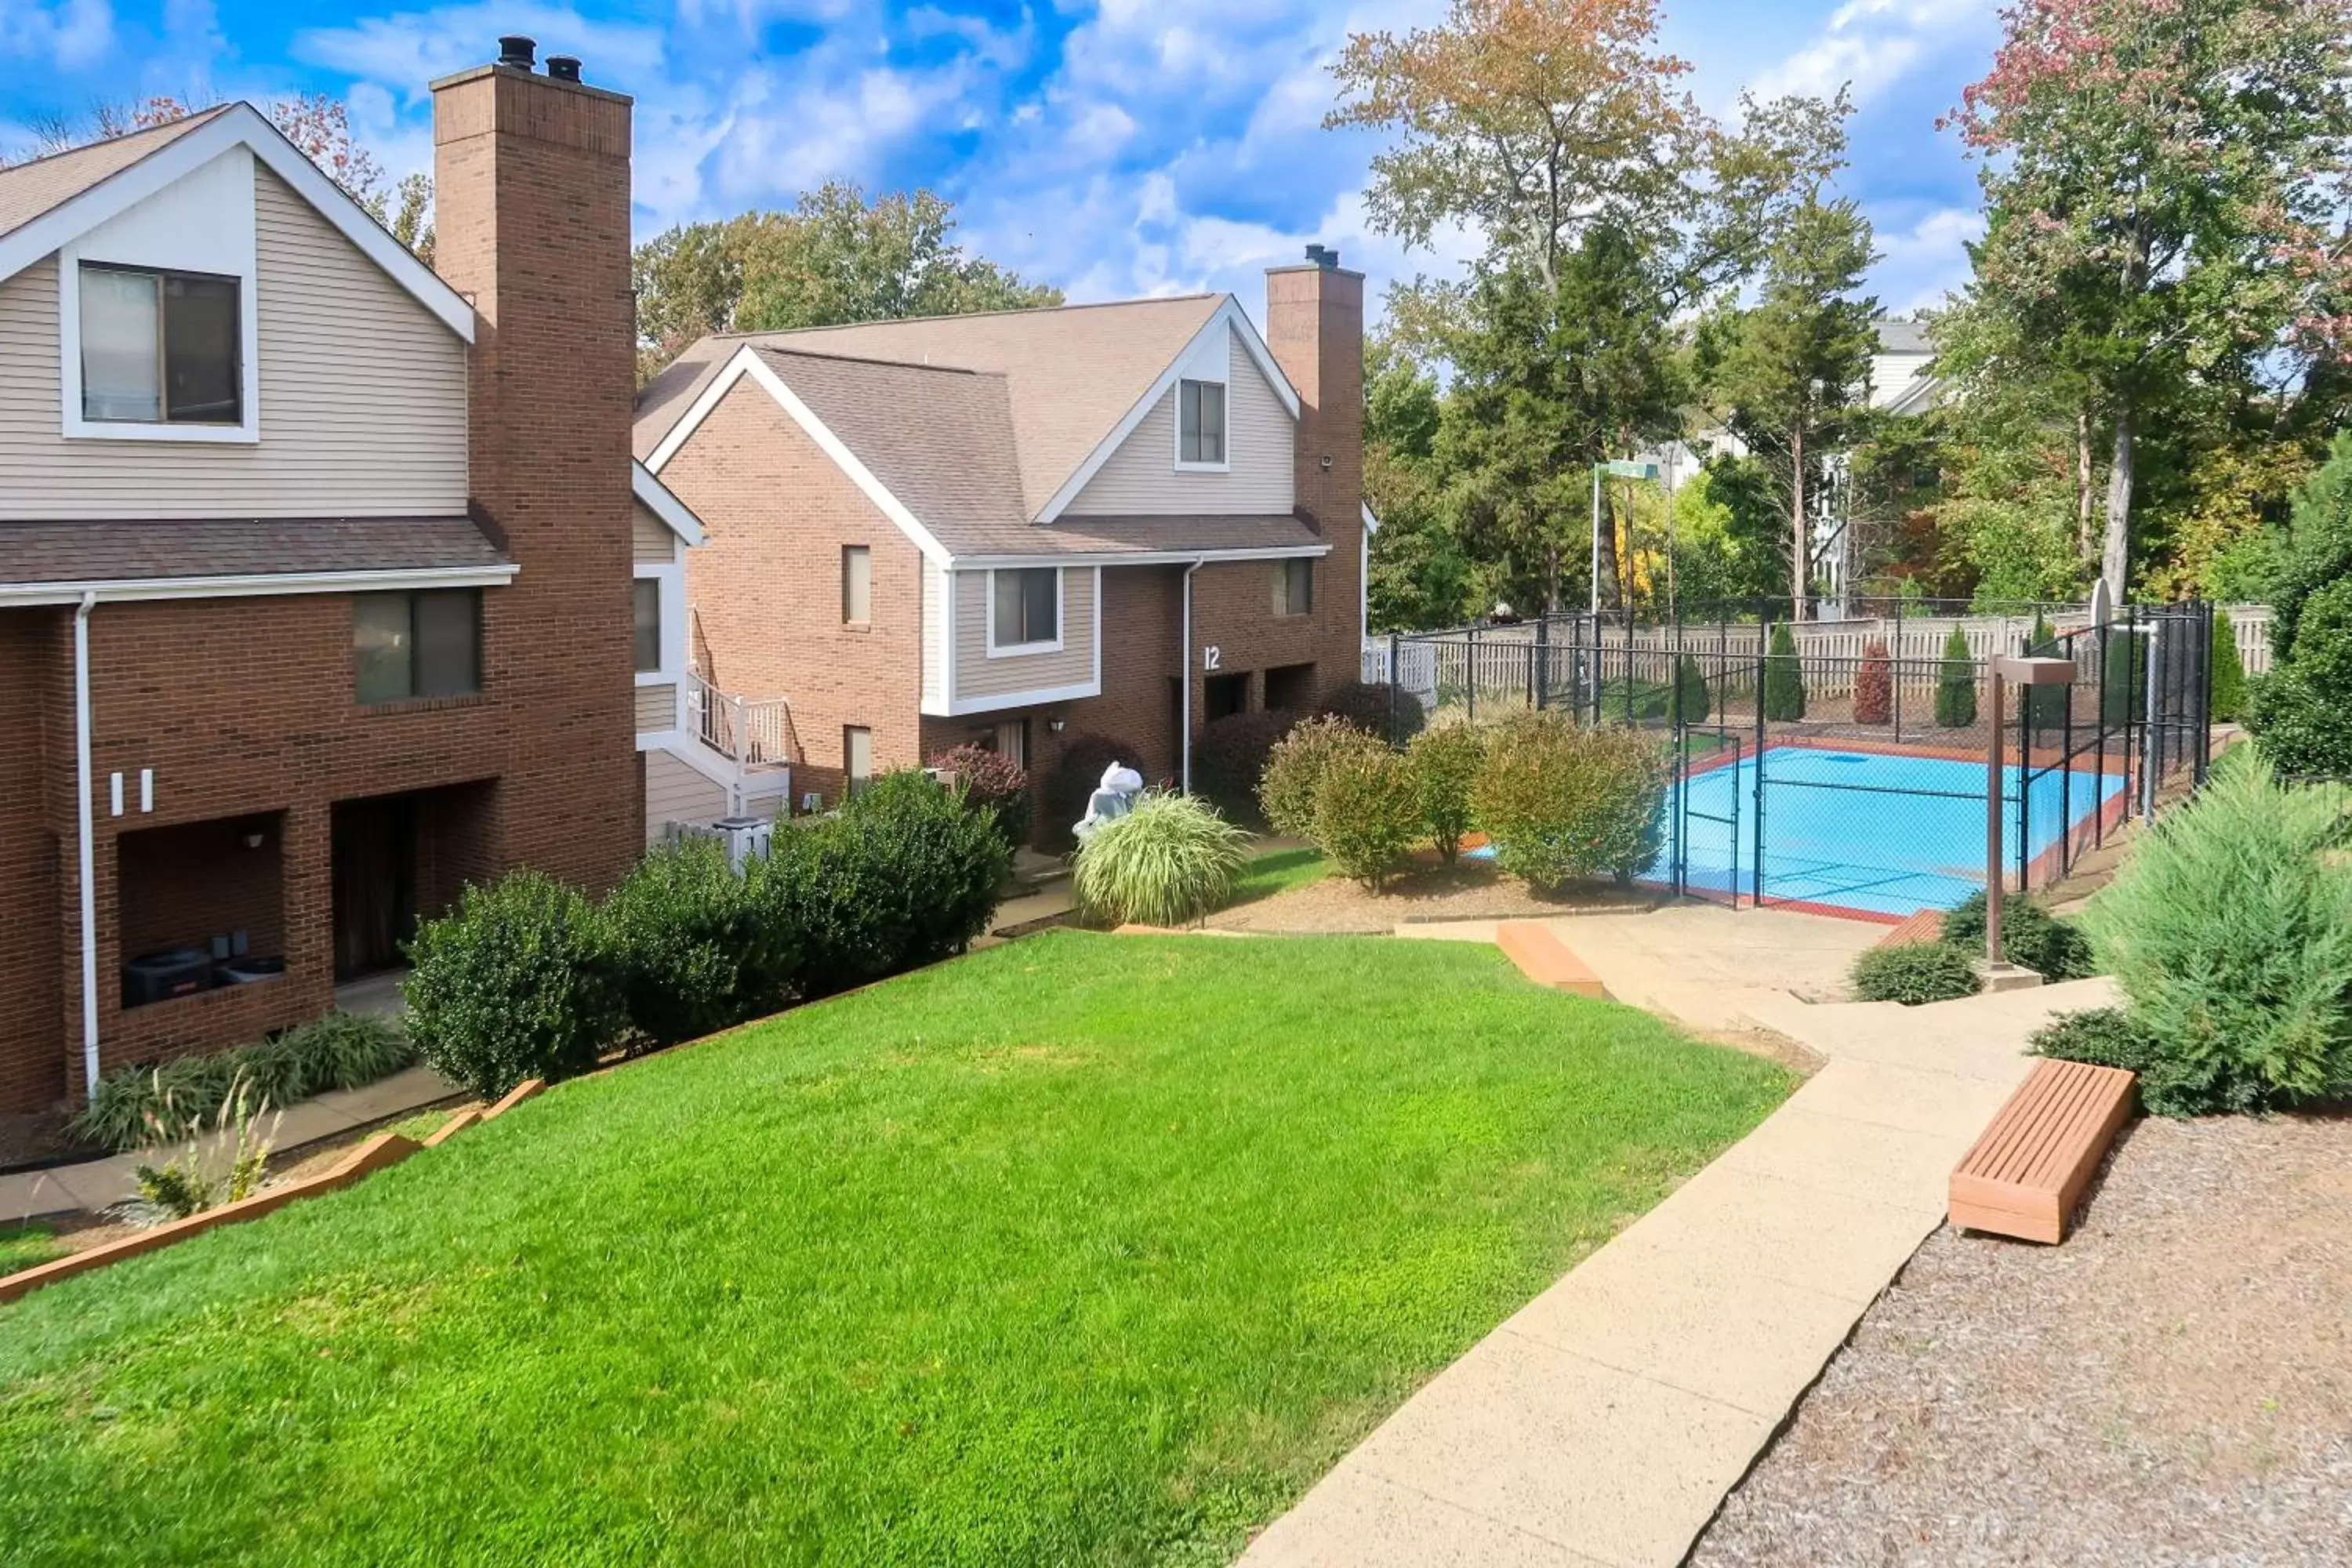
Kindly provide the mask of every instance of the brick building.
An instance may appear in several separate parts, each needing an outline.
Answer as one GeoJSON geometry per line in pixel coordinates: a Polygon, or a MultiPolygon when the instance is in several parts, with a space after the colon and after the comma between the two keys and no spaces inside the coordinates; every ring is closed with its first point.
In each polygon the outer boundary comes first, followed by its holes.
{"type": "Polygon", "coordinates": [[[435,83],[438,273],[415,259],[244,103],[0,172],[0,1114],[75,1103],[101,1069],[247,1041],[326,1011],[340,982],[394,964],[415,919],[446,907],[464,883],[525,863],[593,889],[618,878],[643,847],[641,747],[676,736],[684,653],[683,552],[699,530],[629,453],[635,332],[630,275],[630,100],[578,82],[575,61],[538,73],[521,39],[497,63],[435,83]]]}
{"type": "MultiPolygon", "coordinates": [[[[1232,296],[1214,295],[703,339],[657,378],[638,400],[636,452],[702,518],[709,535],[688,563],[693,658],[711,688],[783,712],[795,791],[830,800],[858,776],[921,762],[953,744],[978,740],[1047,773],[1068,740],[1091,731],[1118,740],[1149,779],[1183,780],[1192,733],[1224,713],[1304,705],[1358,674],[1363,608],[1362,279],[1318,245],[1305,264],[1269,271],[1264,339],[1232,296]]],[[[650,816],[716,812],[717,795],[688,779],[668,791],[649,768],[650,816]]]]}

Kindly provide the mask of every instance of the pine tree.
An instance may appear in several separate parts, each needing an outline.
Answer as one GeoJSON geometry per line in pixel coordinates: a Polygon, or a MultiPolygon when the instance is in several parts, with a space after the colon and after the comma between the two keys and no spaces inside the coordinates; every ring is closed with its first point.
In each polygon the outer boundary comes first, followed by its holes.
{"type": "Polygon", "coordinates": [[[1960,626],[1955,625],[1947,641],[1936,697],[1935,712],[1937,724],[1948,728],[1969,728],[1976,723],[1978,711],[1975,660],[1960,626]]]}
{"type": "Polygon", "coordinates": [[[1769,646],[1762,699],[1764,718],[1776,721],[1796,721],[1805,718],[1806,694],[1793,636],[1786,621],[1775,626],[1769,646]]]}
{"type": "Polygon", "coordinates": [[[1678,661],[1675,679],[1679,692],[1679,708],[1681,721],[1686,725],[1702,722],[1708,717],[1711,707],[1711,694],[1701,666],[1695,657],[1685,653],[1678,661]]]}
{"type": "Polygon", "coordinates": [[[1865,646],[1853,689],[1853,717],[1855,722],[1864,724],[1884,724],[1891,721],[1892,674],[1887,646],[1883,639],[1872,638],[1865,646]]]}

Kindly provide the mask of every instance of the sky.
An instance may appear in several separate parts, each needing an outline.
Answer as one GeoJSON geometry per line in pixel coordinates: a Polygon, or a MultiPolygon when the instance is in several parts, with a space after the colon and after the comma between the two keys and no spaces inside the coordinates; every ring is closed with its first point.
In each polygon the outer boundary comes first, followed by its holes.
{"type": "MultiPolygon", "coordinates": [[[[430,167],[429,79],[494,58],[498,35],[520,32],[584,61],[583,79],[635,97],[635,221],[640,240],[677,223],[788,205],[795,193],[838,176],[877,190],[926,186],[956,203],[968,247],[1079,301],[1217,289],[1260,310],[1265,267],[1298,259],[1307,241],[1329,243],[1379,290],[1394,279],[1455,271],[1475,246],[1459,233],[1412,252],[1368,228],[1360,196],[1377,136],[1320,129],[1335,93],[1328,68],[1349,33],[1434,25],[1443,0],[0,0],[0,148],[20,146],[37,119],[163,92],[194,101],[318,91],[345,99],[362,139],[393,174],[430,167]]],[[[1933,305],[1967,276],[1963,245],[1979,231],[1975,170],[1936,121],[1986,69],[1999,29],[1993,0],[1666,0],[1663,45],[1693,64],[1688,87],[1709,111],[1728,115],[1741,93],[1852,90],[1857,106],[1843,186],[1873,219],[1880,254],[1870,284],[1890,314],[1933,305]]]]}

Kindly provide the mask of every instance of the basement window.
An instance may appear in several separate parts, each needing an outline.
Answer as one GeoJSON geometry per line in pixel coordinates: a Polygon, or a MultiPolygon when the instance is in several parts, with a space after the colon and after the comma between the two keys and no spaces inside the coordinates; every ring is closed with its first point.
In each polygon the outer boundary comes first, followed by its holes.
{"type": "Polygon", "coordinates": [[[92,423],[238,426],[243,418],[239,282],[236,278],[83,264],[79,275],[82,417],[92,423]]]}

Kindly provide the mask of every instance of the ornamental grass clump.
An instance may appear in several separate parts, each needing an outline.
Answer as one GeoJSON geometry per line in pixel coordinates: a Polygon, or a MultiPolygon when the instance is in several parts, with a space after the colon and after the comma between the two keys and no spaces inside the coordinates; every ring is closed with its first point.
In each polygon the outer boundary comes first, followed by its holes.
{"type": "Polygon", "coordinates": [[[1981,985],[1970,954],[1944,942],[1924,942],[1868,949],[1857,957],[1852,971],[1852,983],[1857,1000],[1916,1005],[1977,994],[1981,985]]]}
{"type": "Polygon", "coordinates": [[[327,1090],[360,1088],[411,1066],[418,1058],[412,1042],[397,1025],[378,1018],[335,1013],[294,1027],[276,1037],[218,1053],[183,1056],[159,1066],[116,1068],[101,1077],[89,1105],[68,1126],[73,1135],[121,1152],[184,1136],[223,1109],[235,1085],[263,1108],[282,1108],[327,1090]]]}
{"type": "Polygon", "coordinates": [[[1200,797],[1148,791],[1127,816],[1100,826],[1080,846],[1072,876],[1080,911],[1095,923],[1176,926],[1197,921],[1224,902],[1245,859],[1246,836],[1200,797]]]}
{"type": "Polygon", "coordinates": [[[1605,871],[1627,882],[1656,858],[1669,759],[1667,750],[1650,735],[1622,727],[1583,728],[1558,712],[1523,713],[1495,726],[1472,791],[1472,819],[1490,838],[1499,868],[1540,888],[1554,889],[1605,871]]]}
{"type": "Polygon", "coordinates": [[[1318,787],[1316,820],[1318,842],[1343,873],[1375,893],[1406,866],[1423,832],[1421,799],[1412,770],[1404,757],[1379,744],[1334,758],[1318,787]]]}
{"type": "Polygon", "coordinates": [[[1384,750],[1381,742],[1340,715],[1331,714],[1302,720],[1272,746],[1257,788],[1258,804],[1268,825],[1279,835],[1318,843],[1316,805],[1321,783],[1332,765],[1341,757],[1384,750]]]}
{"type": "Polygon", "coordinates": [[[2116,880],[2095,902],[2084,921],[2095,952],[2123,990],[2131,1024],[2154,1044],[2139,1087],[2149,1110],[2172,1116],[2274,1109],[2352,1096],[2352,862],[2345,858],[2345,825],[2331,793],[2280,786],[2260,755],[2216,774],[2205,791],[2154,825],[2116,880]]]}

